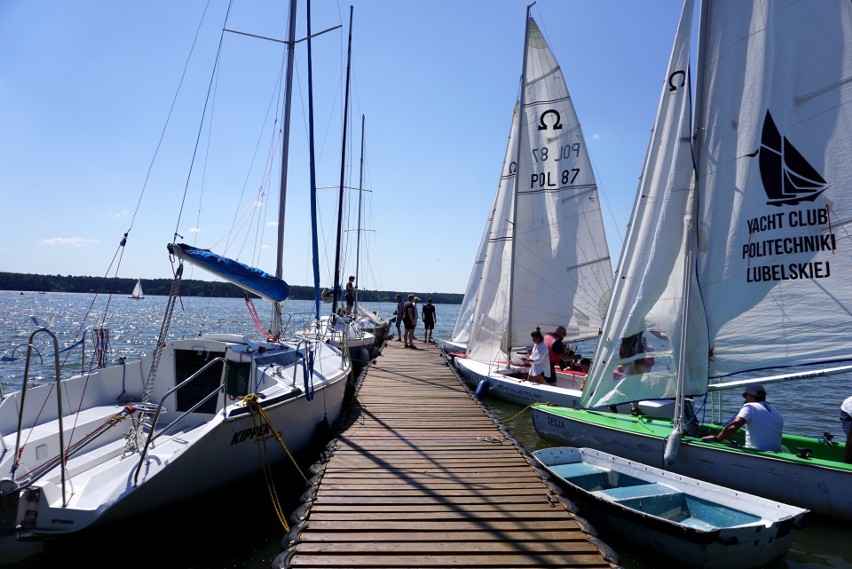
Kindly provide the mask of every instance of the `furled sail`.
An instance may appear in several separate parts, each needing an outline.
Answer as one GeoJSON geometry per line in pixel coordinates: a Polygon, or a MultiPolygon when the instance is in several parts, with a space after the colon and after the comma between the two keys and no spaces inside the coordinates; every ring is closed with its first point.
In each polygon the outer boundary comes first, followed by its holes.
{"type": "Polygon", "coordinates": [[[277,302],[283,302],[289,295],[289,285],[283,280],[261,270],[214,253],[208,250],[194,247],[182,243],[168,245],[169,252],[179,258],[191,263],[265,299],[277,302]]]}

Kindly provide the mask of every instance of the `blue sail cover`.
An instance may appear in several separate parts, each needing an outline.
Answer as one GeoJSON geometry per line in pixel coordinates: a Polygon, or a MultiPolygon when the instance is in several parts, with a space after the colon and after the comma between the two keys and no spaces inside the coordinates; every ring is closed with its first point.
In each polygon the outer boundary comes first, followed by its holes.
{"type": "Polygon", "coordinates": [[[289,285],[283,280],[258,269],[231,259],[226,258],[207,250],[194,247],[182,244],[169,244],[168,248],[171,253],[181,259],[198,266],[242,288],[271,301],[280,302],[284,301],[289,295],[289,285]]]}

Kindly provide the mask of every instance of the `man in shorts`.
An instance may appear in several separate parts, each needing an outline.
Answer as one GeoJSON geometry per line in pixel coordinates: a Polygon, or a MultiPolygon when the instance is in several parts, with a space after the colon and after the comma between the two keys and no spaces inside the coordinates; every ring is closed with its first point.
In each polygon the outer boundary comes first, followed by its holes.
{"type": "Polygon", "coordinates": [[[413,342],[413,339],[417,318],[416,306],[414,300],[415,298],[413,294],[409,294],[407,302],[404,303],[403,308],[403,325],[405,329],[405,333],[404,337],[405,343],[405,348],[417,349],[413,342]]]}
{"type": "Polygon", "coordinates": [[[434,327],[436,320],[436,311],[435,307],[432,303],[432,298],[428,296],[426,304],[422,308],[422,318],[425,330],[424,333],[424,342],[429,343],[435,343],[432,336],[434,327]]]}

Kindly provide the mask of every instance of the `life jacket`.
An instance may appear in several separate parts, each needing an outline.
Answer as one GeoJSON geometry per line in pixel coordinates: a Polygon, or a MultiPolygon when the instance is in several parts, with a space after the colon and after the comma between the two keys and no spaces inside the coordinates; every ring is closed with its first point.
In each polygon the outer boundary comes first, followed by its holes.
{"type": "Polygon", "coordinates": [[[561,354],[556,353],[553,349],[553,345],[559,340],[556,336],[551,333],[548,333],[544,335],[543,341],[548,348],[549,360],[551,363],[555,363],[559,362],[561,358],[561,354]]]}

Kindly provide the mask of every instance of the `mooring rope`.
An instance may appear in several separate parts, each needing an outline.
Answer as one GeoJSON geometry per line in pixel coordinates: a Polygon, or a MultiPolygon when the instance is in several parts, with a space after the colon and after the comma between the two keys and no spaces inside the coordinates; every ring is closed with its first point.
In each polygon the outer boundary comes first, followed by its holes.
{"type": "MultiPolygon", "coordinates": [[[[256,433],[258,425],[258,418],[268,425],[275,438],[288,456],[303,479],[307,482],[307,478],[292,455],[276,429],[260,404],[257,394],[251,393],[242,399],[251,412],[256,433]]],[[[262,444],[258,444],[258,451],[273,507],[279,520],[286,532],[290,531],[286,518],[286,513],[281,505],[274,482],[265,439],[262,444]]]]}

